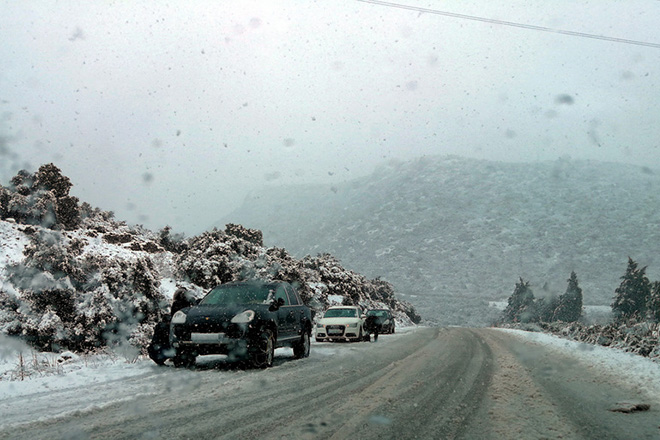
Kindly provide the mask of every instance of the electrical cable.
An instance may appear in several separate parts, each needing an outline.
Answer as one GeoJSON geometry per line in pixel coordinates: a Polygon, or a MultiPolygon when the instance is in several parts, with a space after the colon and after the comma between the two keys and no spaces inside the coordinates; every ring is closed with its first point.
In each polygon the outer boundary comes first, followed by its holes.
{"type": "Polygon", "coordinates": [[[356,0],[365,3],[415,11],[422,13],[426,13],[446,16],[454,18],[469,20],[533,30],[578,37],[595,39],[619,43],[636,45],[660,49],[660,43],[655,43],[593,34],[552,28],[540,26],[494,19],[431,9],[378,0],[356,0]]]}

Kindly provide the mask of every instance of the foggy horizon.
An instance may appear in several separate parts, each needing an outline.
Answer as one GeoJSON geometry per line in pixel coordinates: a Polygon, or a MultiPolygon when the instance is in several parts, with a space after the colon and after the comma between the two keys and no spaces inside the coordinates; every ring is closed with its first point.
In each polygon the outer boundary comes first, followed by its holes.
{"type": "MultiPolygon", "coordinates": [[[[196,235],[237,208],[249,193],[269,184],[339,183],[367,175],[388,160],[410,160],[426,155],[450,155],[507,162],[535,162],[567,157],[656,167],[660,160],[656,115],[660,113],[658,94],[658,48],[537,31],[355,1],[318,2],[175,2],[165,5],[144,1],[127,3],[70,1],[54,4],[43,1],[19,3],[2,0],[1,52],[5,65],[0,74],[0,179],[4,185],[20,169],[36,170],[42,164],[53,162],[73,182],[72,194],[100,209],[115,211],[116,218],[157,230],[168,224],[176,231],[196,235]]],[[[624,3],[555,2],[549,11],[546,2],[406,2],[407,5],[495,20],[660,44],[658,5],[640,0],[624,3]]]]}

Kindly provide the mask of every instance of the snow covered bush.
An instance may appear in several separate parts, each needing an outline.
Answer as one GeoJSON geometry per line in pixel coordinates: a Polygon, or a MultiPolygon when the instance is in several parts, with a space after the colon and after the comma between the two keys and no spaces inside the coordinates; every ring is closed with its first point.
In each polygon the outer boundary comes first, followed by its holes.
{"type": "Polygon", "coordinates": [[[79,225],[81,217],[77,198],[67,195],[72,185],[68,177],[62,175],[60,170],[51,163],[40,167],[36,173],[32,174],[25,170],[21,170],[11,180],[11,186],[3,189],[0,198],[0,214],[2,219],[13,218],[19,223],[38,225],[48,228],[73,230],[79,225]]]}
{"type": "Polygon", "coordinates": [[[170,298],[165,295],[161,282],[166,277],[165,285],[183,284],[200,296],[202,292],[223,283],[256,279],[267,281],[287,281],[295,285],[305,303],[320,311],[339,298],[347,304],[358,304],[365,308],[389,306],[404,324],[421,320],[411,305],[396,300],[391,284],[380,279],[372,280],[342,267],[338,260],[327,254],[297,260],[283,248],[264,248],[262,231],[228,223],[224,231],[215,229],[187,239],[166,227],[157,233],[115,220],[113,212],[100,210],[69,195],[72,184],[54,164],[46,164],[34,174],[24,170],[18,172],[7,187],[0,186],[0,220],[13,218],[11,230],[23,241],[23,258],[15,259],[0,272],[0,333],[22,337],[32,345],[41,349],[86,352],[110,347],[131,359],[144,350],[151,337],[154,324],[170,311],[170,298]]]}
{"type": "Polygon", "coordinates": [[[158,242],[161,247],[166,251],[178,254],[185,250],[184,238],[184,234],[172,234],[170,226],[166,226],[158,232],[159,238],[158,242]]]}
{"type": "Polygon", "coordinates": [[[656,281],[652,283],[651,290],[647,306],[649,319],[656,322],[660,322],[660,281],[656,281]]]}
{"type": "Polygon", "coordinates": [[[227,224],[225,230],[226,234],[231,235],[249,242],[261,247],[263,246],[263,235],[261,231],[256,229],[250,229],[246,228],[241,225],[233,224],[227,224]]]}
{"type": "Polygon", "coordinates": [[[32,345],[44,348],[64,347],[75,350],[84,351],[118,343],[118,339],[125,339],[141,324],[152,325],[159,320],[167,302],[160,291],[160,275],[149,258],[143,256],[127,259],[85,255],[83,251],[87,241],[79,237],[69,238],[59,232],[37,227],[24,251],[25,258],[22,262],[7,267],[8,280],[21,296],[15,299],[4,293],[3,298],[3,313],[0,317],[0,322],[7,333],[22,335],[32,345]]]}

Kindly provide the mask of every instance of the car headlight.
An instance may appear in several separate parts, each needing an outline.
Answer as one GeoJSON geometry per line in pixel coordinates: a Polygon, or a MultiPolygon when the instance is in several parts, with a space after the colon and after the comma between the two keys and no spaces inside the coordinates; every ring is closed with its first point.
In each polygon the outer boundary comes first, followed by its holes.
{"type": "Polygon", "coordinates": [[[250,310],[246,310],[234,316],[231,320],[232,323],[239,324],[245,324],[249,323],[254,319],[255,313],[254,311],[250,310]]]}
{"type": "Polygon", "coordinates": [[[187,315],[182,311],[177,311],[173,316],[171,320],[172,325],[173,324],[181,324],[185,323],[187,315]]]}
{"type": "Polygon", "coordinates": [[[359,325],[358,324],[356,321],[355,323],[351,323],[347,325],[347,327],[354,328],[355,328],[359,325]]]}

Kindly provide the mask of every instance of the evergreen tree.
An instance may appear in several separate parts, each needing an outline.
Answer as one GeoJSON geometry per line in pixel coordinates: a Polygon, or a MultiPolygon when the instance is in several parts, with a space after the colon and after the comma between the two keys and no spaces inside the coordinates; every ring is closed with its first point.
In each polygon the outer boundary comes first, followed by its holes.
{"type": "Polygon", "coordinates": [[[647,310],[647,305],[649,301],[651,288],[649,279],[645,276],[646,267],[639,269],[636,262],[629,257],[626,273],[621,277],[622,281],[620,285],[615,291],[616,296],[611,306],[614,313],[619,319],[627,319],[635,317],[640,318],[644,318],[647,310]]]}
{"type": "Polygon", "coordinates": [[[549,296],[551,297],[541,298],[537,299],[534,305],[535,317],[537,321],[546,322],[551,322],[556,320],[555,315],[556,310],[559,305],[559,299],[555,296],[549,296]]]}
{"type": "Polygon", "coordinates": [[[508,300],[508,304],[503,313],[503,320],[507,322],[528,322],[531,320],[530,311],[531,313],[534,305],[534,296],[532,291],[528,282],[520,278],[519,282],[516,283],[514,291],[508,300]]]}
{"type": "Polygon", "coordinates": [[[647,306],[648,310],[648,315],[650,319],[656,322],[660,322],[660,281],[654,281],[651,286],[651,291],[649,299],[647,306]]]}
{"type": "Polygon", "coordinates": [[[567,279],[568,285],[565,293],[559,297],[559,302],[555,310],[554,316],[554,320],[557,320],[567,322],[573,322],[579,320],[582,315],[583,298],[582,289],[579,287],[576,273],[573,270],[568,280],[567,279]]]}

